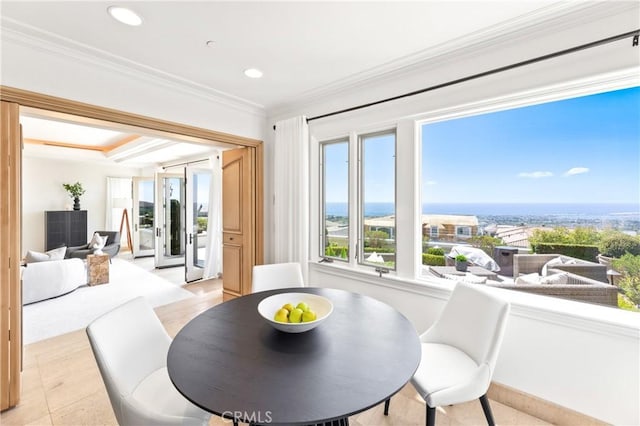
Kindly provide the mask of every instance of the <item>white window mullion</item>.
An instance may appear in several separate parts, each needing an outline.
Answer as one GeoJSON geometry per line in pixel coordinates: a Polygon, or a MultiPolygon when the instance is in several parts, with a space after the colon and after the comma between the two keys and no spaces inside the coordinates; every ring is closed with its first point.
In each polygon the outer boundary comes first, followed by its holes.
{"type": "Polygon", "coordinates": [[[420,151],[420,144],[416,143],[418,127],[413,120],[403,120],[398,123],[397,131],[396,150],[398,169],[396,176],[396,270],[398,277],[412,279],[421,275],[421,243],[422,239],[420,195],[420,174],[419,163],[421,158],[420,151]]]}

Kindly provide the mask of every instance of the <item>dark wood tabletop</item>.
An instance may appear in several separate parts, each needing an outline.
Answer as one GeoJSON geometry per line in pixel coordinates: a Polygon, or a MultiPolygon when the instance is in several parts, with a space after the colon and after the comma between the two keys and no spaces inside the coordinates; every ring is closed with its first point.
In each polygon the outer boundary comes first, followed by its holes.
{"type": "Polygon", "coordinates": [[[170,346],[167,362],[169,376],[179,392],[196,405],[212,413],[246,422],[297,425],[321,423],[345,418],[379,404],[402,388],[416,371],[421,358],[421,346],[415,328],[403,315],[390,306],[370,297],[342,290],[306,287],[268,291],[247,295],[212,307],[189,322],[177,335],[170,346]],[[281,292],[308,292],[327,297],[334,305],[333,314],[314,329],[300,334],[290,334],[276,330],[258,314],[257,305],[263,298],[281,292]]]}

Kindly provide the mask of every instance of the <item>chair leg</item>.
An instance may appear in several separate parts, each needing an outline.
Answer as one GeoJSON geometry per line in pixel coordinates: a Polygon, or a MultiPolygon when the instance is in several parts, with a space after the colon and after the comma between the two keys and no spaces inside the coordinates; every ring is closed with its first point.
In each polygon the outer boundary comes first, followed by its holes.
{"type": "Polygon", "coordinates": [[[486,394],[484,394],[479,398],[486,418],[487,422],[489,426],[495,426],[495,422],[492,413],[488,398],[486,394]]]}
{"type": "Polygon", "coordinates": [[[390,399],[389,397],[386,401],[385,399],[384,408],[384,415],[387,416],[388,416],[389,412],[390,399]]]}
{"type": "Polygon", "coordinates": [[[427,404],[425,404],[426,406],[426,426],[435,426],[436,411],[436,407],[431,407],[427,404]]]}

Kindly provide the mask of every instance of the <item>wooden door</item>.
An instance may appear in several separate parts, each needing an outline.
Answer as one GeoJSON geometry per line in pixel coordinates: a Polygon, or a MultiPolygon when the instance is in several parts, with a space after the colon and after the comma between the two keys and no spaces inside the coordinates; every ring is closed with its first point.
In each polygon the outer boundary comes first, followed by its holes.
{"type": "Polygon", "coordinates": [[[19,120],[19,104],[2,101],[0,105],[0,237],[0,297],[0,411],[18,404],[21,385],[21,352],[22,348],[21,333],[22,307],[20,285],[21,229],[21,159],[22,149],[19,120]]]}
{"type": "Polygon", "coordinates": [[[251,292],[252,268],[255,262],[256,211],[255,152],[253,148],[246,147],[223,152],[222,171],[222,217],[223,239],[223,300],[228,300],[251,292]]]}

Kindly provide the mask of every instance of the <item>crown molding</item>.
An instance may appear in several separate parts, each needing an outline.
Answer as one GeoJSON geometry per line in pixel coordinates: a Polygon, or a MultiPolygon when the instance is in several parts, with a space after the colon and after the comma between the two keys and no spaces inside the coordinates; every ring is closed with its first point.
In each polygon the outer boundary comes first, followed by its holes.
{"type": "Polygon", "coordinates": [[[284,116],[291,113],[298,113],[315,104],[358,91],[364,91],[368,88],[383,85],[391,81],[396,81],[407,75],[421,71],[427,72],[431,69],[460,61],[472,61],[476,58],[480,58],[488,51],[494,51],[499,48],[534,40],[541,35],[571,29],[577,26],[627,12],[638,13],[638,2],[602,2],[560,2],[494,26],[433,47],[351,76],[300,94],[295,101],[281,103],[270,108],[268,112],[270,118],[284,116]]]}
{"type": "Polygon", "coordinates": [[[150,81],[157,85],[214,103],[263,118],[267,116],[264,106],[247,100],[169,73],[136,62],[46,31],[37,28],[13,19],[2,17],[0,21],[2,29],[1,35],[3,43],[9,41],[23,46],[55,55],[65,57],[86,64],[115,72],[133,78],[148,82],[150,81]]]}

